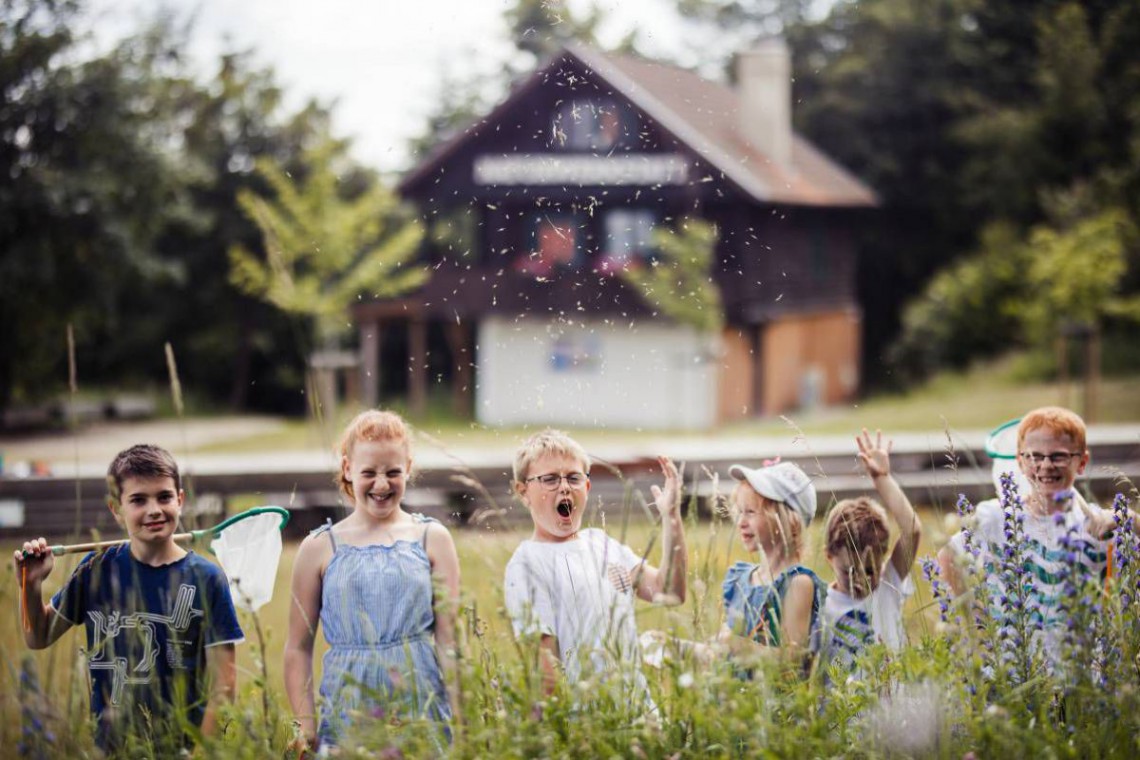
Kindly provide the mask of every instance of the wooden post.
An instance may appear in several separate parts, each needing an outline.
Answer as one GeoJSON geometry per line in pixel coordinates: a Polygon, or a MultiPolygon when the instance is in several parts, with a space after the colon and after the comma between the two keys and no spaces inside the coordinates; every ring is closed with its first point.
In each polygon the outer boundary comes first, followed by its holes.
{"type": "Polygon", "coordinates": [[[1086,363],[1084,395],[1084,418],[1086,423],[1091,423],[1096,420],[1098,403],[1101,368],[1101,339],[1099,325],[1094,322],[1087,333],[1086,348],[1086,363]]]}
{"type": "Polygon", "coordinates": [[[360,371],[361,401],[366,408],[375,408],[379,405],[380,391],[380,379],[381,325],[380,321],[375,319],[361,322],[359,327],[360,341],[360,371]]]}
{"type": "Polygon", "coordinates": [[[763,416],[771,413],[765,398],[767,387],[767,379],[765,375],[767,368],[764,356],[766,324],[762,323],[752,327],[750,334],[753,365],[752,370],[752,410],[753,416],[763,416]]]}
{"type": "Polygon", "coordinates": [[[1058,369],[1058,377],[1061,396],[1059,406],[1068,407],[1070,394],[1069,383],[1068,336],[1066,330],[1062,329],[1058,334],[1055,341],[1056,360],[1058,369]]]}
{"type": "Polygon", "coordinates": [[[422,416],[426,413],[427,397],[427,322],[419,316],[410,318],[409,327],[409,405],[411,413],[416,416],[422,416]]]}
{"type": "Polygon", "coordinates": [[[447,321],[445,328],[445,333],[454,369],[451,392],[453,410],[457,416],[466,417],[471,413],[471,400],[473,389],[473,374],[472,370],[473,354],[471,343],[468,339],[469,330],[462,323],[447,321]]]}

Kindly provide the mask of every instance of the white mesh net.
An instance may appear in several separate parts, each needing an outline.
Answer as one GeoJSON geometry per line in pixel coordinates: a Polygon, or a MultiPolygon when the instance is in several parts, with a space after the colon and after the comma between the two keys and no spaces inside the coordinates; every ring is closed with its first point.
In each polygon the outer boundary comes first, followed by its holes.
{"type": "Polygon", "coordinates": [[[1030,486],[1017,463],[1018,446],[1017,432],[1020,419],[1014,419],[993,430],[988,436],[985,443],[985,451],[992,461],[992,478],[997,496],[1001,497],[1001,476],[1006,473],[1012,474],[1020,495],[1024,498],[1030,486]]]}
{"type": "Polygon", "coordinates": [[[282,519],[280,514],[268,512],[242,519],[223,529],[211,543],[211,548],[228,576],[232,596],[236,606],[249,611],[256,611],[271,599],[282,549],[280,526],[282,519]]]}

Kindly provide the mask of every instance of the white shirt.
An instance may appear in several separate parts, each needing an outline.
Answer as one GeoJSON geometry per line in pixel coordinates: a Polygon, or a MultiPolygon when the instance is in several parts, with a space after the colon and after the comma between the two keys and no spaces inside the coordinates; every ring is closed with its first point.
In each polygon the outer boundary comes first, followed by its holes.
{"type": "Polygon", "coordinates": [[[876,589],[865,598],[857,599],[830,586],[824,608],[824,650],[828,659],[838,659],[849,666],[866,646],[882,642],[895,652],[907,644],[902,612],[906,599],[914,593],[915,587],[910,573],[904,580],[900,577],[892,562],[888,561],[876,589]]]}
{"type": "Polygon", "coordinates": [[[640,656],[634,609],[633,571],[643,560],[629,548],[597,529],[585,529],[574,539],[563,542],[522,541],[508,563],[505,572],[505,602],[516,636],[527,634],[553,635],[557,639],[561,661],[569,681],[579,681],[584,663],[601,674],[637,666],[640,656]]]}
{"type": "MultiPolygon", "coordinates": [[[[1060,616],[1061,587],[1060,576],[1066,565],[1066,550],[1061,547],[1060,540],[1072,528],[1082,548],[1074,553],[1077,564],[1088,578],[1099,578],[1105,568],[1107,560],[1107,543],[1094,538],[1087,530],[1087,519],[1080,507],[1069,507],[1057,521],[1052,515],[1042,516],[1023,510],[1025,541],[1022,547],[1034,588],[1028,599],[1030,613],[1039,617],[1044,627],[1043,637],[1038,637],[1050,659],[1055,662],[1060,653],[1060,634],[1065,623],[1060,616]]],[[[976,524],[972,529],[974,546],[978,551],[979,569],[996,599],[1002,592],[1000,573],[1001,553],[1006,544],[1002,507],[998,499],[980,502],[975,509],[976,524]]],[[[965,551],[965,535],[959,531],[948,544],[959,554],[965,551]]],[[[1101,511],[1099,507],[1090,504],[1092,510],[1101,511]]]]}

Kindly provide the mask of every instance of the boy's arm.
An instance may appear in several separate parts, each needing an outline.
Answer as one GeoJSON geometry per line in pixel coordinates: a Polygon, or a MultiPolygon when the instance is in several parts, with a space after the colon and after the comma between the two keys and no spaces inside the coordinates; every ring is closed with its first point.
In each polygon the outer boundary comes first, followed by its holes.
{"type": "Polygon", "coordinates": [[[44,603],[42,595],[42,582],[51,572],[54,566],[54,558],[45,539],[41,537],[23,544],[22,548],[13,552],[17,580],[21,585],[21,591],[18,596],[21,608],[19,613],[26,645],[33,650],[43,649],[53,644],[73,625],[48,604],[44,603]]]}
{"type": "Polygon", "coordinates": [[[217,730],[217,709],[220,702],[233,703],[236,695],[237,672],[236,661],[236,646],[233,642],[220,644],[206,648],[206,661],[210,691],[202,727],[203,735],[209,737],[214,736],[217,730]]]}
{"type": "Polygon", "coordinates": [[[456,619],[459,601],[460,571],[456,548],[449,531],[441,524],[431,523],[428,528],[427,538],[431,540],[428,552],[435,584],[433,602],[435,645],[453,715],[459,719],[459,678],[455,662],[455,639],[456,619]]]}
{"type": "Polygon", "coordinates": [[[287,635],[284,654],[284,679],[287,696],[304,741],[313,747],[316,743],[317,718],[313,690],[313,649],[320,613],[322,552],[314,537],[310,536],[303,541],[296,558],[293,571],[287,635]]]}
{"type": "Polygon", "coordinates": [[[683,604],[687,591],[687,553],[680,507],[680,479],[676,466],[669,458],[659,455],[658,460],[665,478],[664,489],[655,485],[651,487],[657,509],[662,519],[662,548],[663,566],[659,569],[645,563],[640,566],[634,580],[639,597],[646,601],[669,605],[683,604]]]}
{"type": "MultiPolygon", "coordinates": [[[[1117,526],[1115,514],[1112,510],[1096,509],[1092,508],[1076,489],[1073,489],[1073,499],[1086,517],[1086,529],[1088,533],[1099,540],[1108,540],[1117,526]]],[[[1129,509],[1128,513],[1132,519],[1132,526],[1134,534],[1140,537],[1140,515],[1129,509]]]]}
{"type": "Polygon", "coordinates": [[[549,592],[549,580],[543,577],[536,566],[516,553],[507,566],[504,579],[504,601],[515,637],[520,640],[536,638],[538,642],[538,656],[544,694],[549,695],[554,692],[560,675],[561,663],[559,642],[554,633],[554,605],[549,592]]]}
{"type": "Polygon", "coordinates": [[[891,476],[889,455],[893,442],[889,440],[883,447],[881,432],[877,431],[873,442],[867,430],[863,429],[862,434],[856,437],[860,461],[873,483],[887,512],[901,531],[891,555],[890,562],[902,580],[907,577],[914,562],[921,536],[921,523],[909,500],[895,479],[891,476]]]}

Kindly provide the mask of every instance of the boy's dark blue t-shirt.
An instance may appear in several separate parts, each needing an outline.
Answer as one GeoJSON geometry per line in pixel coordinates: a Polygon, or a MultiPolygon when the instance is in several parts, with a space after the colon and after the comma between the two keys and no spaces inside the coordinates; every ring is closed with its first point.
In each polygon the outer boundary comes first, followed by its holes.
{"type": "Polygon", "coordinates": [[[63,588],[52,598],[51,605],[59,615],[74,625],[85,624],[92,690],[91,709],[102,729],[122,729],[133,721],[154,722],[170,715],[169,706],[184,707],[186,720],[198,727],[202,723],[209,694],[203,693],[206,670],[206,648],[243,640],[226,578],[221,568],[191,552],[178,561],[157,568],[135,560],[127,544],[85,557],[63,588]]]}

